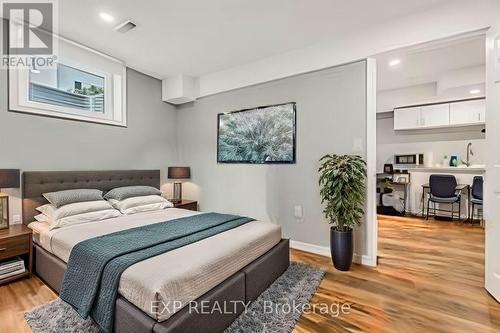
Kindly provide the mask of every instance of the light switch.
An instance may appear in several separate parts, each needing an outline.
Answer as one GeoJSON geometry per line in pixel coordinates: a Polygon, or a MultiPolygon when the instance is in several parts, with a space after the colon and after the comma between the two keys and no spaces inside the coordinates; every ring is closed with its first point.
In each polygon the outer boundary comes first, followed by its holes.
{"type": "Polygon", "coordinates": [[[353,139],[353,149],[352,147],[353,152],[362,152],[363,150],[363,142],[362,138],[358,138],[358,137],[353,139]]]}
{"type": "Polygon", "coordinates": [[[303,217],[303,209],[301,205],[296,205],[294,208],[294,215],[296,219],[302,219],[303,217]]]}

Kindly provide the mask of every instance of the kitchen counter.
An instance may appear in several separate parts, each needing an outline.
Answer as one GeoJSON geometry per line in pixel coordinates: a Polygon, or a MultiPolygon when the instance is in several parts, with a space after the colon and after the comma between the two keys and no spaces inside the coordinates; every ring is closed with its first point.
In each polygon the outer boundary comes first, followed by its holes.
{"type": "MultiPolygon", "coordinates": [[[[410,179],[407,210],[414,214],[422,214],[423,210],[423,204],[422,197],[423,189],[422,185],[429,183],[429,179],[432,174],[450,174],[455,176],[458,184],[464,184],[471,185],[475,176],[483,176],[485,172],[485,169],[483,165],[473,165],[470,167],[419,167],[409,168],[410,179]]],[[[462,219],[467,219],[467,209],[463,208],[468,206],[467,195],[462,195],[462,219]]],[[[393,192],[403,199],[404,195],[403,190],[398,187],[394,187],[393,192]]]]}
{"type": "Polygon", "coordinates": [[[485,166],[483,165],[473,165],[470,167],[461,167],[463,166],[455,167],[420,167],[410,168],[408,169],[410,173],[413,172],[439,172],[462,173],[484,173],[485,171],[485,166]]]}

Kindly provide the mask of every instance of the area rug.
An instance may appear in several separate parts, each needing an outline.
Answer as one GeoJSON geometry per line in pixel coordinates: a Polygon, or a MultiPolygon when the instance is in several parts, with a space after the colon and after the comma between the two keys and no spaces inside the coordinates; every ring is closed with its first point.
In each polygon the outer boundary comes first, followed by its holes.
{"type": "MultiPolygon", "coordinates": [[[[301,309],[303,305],[307,304],[319,285],[324,275],[324,271],[301,263],[291,262],[290,267],[267,289],[253,302],[246,309],[225,331],[225,333],[270,332],[290,333],[301,314],[297,309],[301,309]]],[[[25,319],[35,333],[58,333],[62,332],[75,333],[98,333],[99,331],[90,318],[84,320],[67,304],[58,298],[53,301],[33,309],[25,313],[25,319]]]]}

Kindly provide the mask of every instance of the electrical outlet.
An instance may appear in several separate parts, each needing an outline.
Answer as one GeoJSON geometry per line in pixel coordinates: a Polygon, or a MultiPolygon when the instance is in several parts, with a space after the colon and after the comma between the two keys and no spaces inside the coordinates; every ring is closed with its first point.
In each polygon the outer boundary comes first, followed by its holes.
{"type": "Polygon", "coordinates": [[[19,215],[13,215],[13,223],[16,224],[20,223],[21,221],[21,216],[19,215]]]}

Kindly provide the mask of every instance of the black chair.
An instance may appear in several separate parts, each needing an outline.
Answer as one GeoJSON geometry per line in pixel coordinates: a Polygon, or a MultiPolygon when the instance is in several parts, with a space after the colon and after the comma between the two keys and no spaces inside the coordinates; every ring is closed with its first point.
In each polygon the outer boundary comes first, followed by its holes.
{"type": "MultiPolygon", "coordinates": [[[[483,177],[481,176],[475,176],[473,179],[473,183],[471,189],[470,195],[470,199],[471,207],[472,205],[470,220],[472,224],[474,220],[474,210],[476,205],[481,206],[483,206],[483,177]]],[[[481,223],[483,219],[483,218],[482,214],[481,217],[481,223]]]]}
{"type": "Polygon", "coordinates": [[[427,212],[426,219],[430,218],[429,217],[430,207],[430,203],[433,202],[433,216],[436,216],[436,211],[442,211],[451,213],[451,218],[453,221],[454,215],[454,208],[456,203],[458,203],[458,218],[460,221],[461,205],[461,192],[456,190],[457,184],[455,176],[451,175],[438,175],[434,174],[430,176],[429,182],[430,190],[427,206],[427,212]],[[451,210],[436,209],[436,203],[443,204],[451,204],[451,210]]]}

